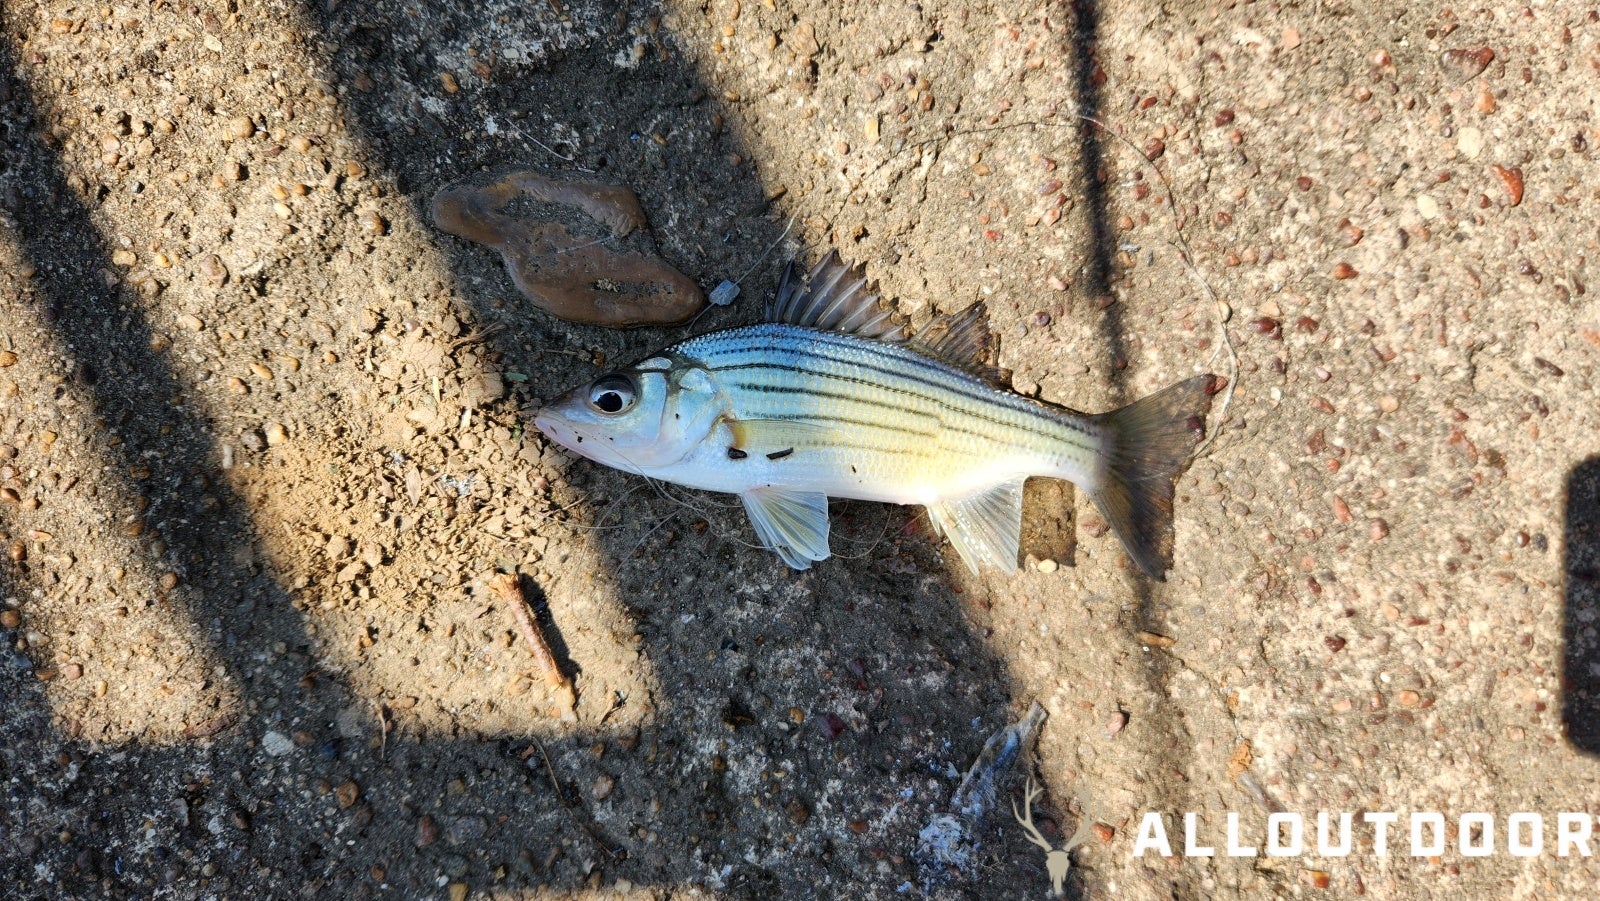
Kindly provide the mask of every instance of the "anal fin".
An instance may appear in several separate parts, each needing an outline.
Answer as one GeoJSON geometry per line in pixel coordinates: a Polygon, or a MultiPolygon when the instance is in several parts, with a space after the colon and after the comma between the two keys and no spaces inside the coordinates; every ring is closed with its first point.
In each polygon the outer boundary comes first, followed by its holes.
{"type": "Polygon", "coordinates": [[[751,489],[738,495],[763,545],[777,553],[787,565],[796,570],[808,570],[812,563],[830,557],[829,540],[828,497],[822,493],[793,491],[775,486],[751,489]]]}
{"type": "Polygon", "coordinates": [[[982,492],[929,505],[927,509],[935,528],[947,537],[975,575],[984,563],[1007,573],[1016,571],[1021,521],[1024,478],[1018,477],[982,492]]]}

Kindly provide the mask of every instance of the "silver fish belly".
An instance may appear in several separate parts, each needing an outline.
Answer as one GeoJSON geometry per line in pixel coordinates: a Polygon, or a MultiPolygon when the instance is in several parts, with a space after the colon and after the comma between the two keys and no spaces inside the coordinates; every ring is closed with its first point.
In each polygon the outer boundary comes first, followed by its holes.
{"type": "Polygon", "coordinates": [[[801,285],[790,268],[763,324],[729,329],[691,339],[569,393],[542,410],[535,422],[548,436],[576,452],[608,465],[683,485],[739,495],[763,544],[797,570],[828,557],[828,497],[925,505],[936,530],[947,537],[974,573],[984,564],[1009,572],[1016,568],[1024,480],[1036,476],[1069,479],[1091,496],[1142,571],[1162,579],[1171,561],[1173,482],[1187,460],[1218,380],[1200,375],[1109,414],[1085,414],[1016,394],[983,365],[991,342],[981,304],[938,319],[909,338],[858,278],[830,254],[801,285]]]}

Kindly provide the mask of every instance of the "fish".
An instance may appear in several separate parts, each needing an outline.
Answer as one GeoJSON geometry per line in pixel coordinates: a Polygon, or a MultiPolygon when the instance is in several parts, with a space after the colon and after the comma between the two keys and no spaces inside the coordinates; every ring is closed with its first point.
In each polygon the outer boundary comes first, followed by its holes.
{"type": "Polygon", "coordinates": [[[1174,486],[1203,431],[1212,396],[1224,385],[1217,375],[1198,375],[1109,413],[1087,414],[1017,393],[989,362],[995,348],[982,301],[940,316],[914,333],[867,288],[867,279],[831,252],[802,279],[791,260],[760,323],[718,330],[683,341],[568,391],[536,411],[534,424],[549,439],[577,455],[623,471],[689,487],[738,495],[761,543],[797,571],[829,558],[829,498],[925,506],[935,532],[946,537],[974,575],[986,566],[1007,573],[1017,570],[1024,482],[1031,477],[1067,479],[1088,494],[1141,572],[1161,582],[1172,567],[1174,486]]]}

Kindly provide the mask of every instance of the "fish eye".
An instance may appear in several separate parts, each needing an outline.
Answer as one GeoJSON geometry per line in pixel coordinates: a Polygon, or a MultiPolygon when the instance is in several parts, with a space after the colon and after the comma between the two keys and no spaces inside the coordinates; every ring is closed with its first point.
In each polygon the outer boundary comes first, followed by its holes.
{"type": "Polygon", "coordinates": [[[636,398],[636,388],[632,378],[617,372],[600,377],[590,386],[588,403],[599,412],[607,414],[616,414],[624,412],[634,405],[636,398]]]}

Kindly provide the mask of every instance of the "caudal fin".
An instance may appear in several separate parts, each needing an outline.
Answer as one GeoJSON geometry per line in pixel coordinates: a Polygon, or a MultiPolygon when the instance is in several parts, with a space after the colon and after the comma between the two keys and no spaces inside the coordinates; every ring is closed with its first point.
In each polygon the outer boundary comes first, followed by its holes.
{"type": "Polygon", "coordinates": [[[1121,408],[1095,417],[1108,434],[1104,451],[1106,459],[1099,486],[1088,493],[1139,568],[1150,577],[1162,582],[1173,561],[1173,503],[1176,479],[1187,463],[1190,452],[1203,434],[1212,396],[1225,384],[1219,376],[1196,376],[1121,408]]]}

